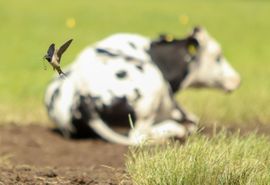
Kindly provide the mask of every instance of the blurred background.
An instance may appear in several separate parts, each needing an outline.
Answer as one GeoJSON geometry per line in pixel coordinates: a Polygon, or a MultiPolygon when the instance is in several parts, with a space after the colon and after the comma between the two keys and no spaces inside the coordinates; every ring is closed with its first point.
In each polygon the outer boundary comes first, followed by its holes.
{"type": "Polygon", "coordinates": [[[270,14],[270,4],[266,1],[217,0],[191,1],[169,0],[165,1],[159,0],[114,0],[94,0],[90,1],[82,0],[73,1],[69,0],[49,0],[45,1],[29,0],[20,1],[14,0],[5,1],[0,0],[0,49],[1,55],[0,64],[0,124],[12,123],[21,124],[50,124],[43,105],[43,97],[46,86],[55,73],[46,62],[47,70],[44,70],[44,63],[42,59],[52,41],[58,46],[72,37],[74,41],[62,60],[62,66],[66,66],[73,61],[80,51],[87,46],[105,37],[118,32],[128,32],[141,34],[153,38],[157,37],[159,33],[169,33],[181,37],[186,36],[194,25],[203,25],[215,39],[222,45],[225,56],[236,70],[242,75],[242,86],[232,94],[225,94],[216,90],[186,90],[176,95],[177,99],[190,111],[198,115],[202,121],[202,125],[214,124],[234,126],[239,124],[243,126],[260,124],[265,126],[270,120],[270,60],[270,24],[269,20],[270,14]]]}

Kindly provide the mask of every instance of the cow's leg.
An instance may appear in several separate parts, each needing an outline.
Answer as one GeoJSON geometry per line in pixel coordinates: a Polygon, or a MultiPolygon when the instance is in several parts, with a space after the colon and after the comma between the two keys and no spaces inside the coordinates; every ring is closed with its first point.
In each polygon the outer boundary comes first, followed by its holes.
{"type": "Polygon", "coordinates": [[[189,135],[195,132],[197,128],[197,124],[196,120],[192,120],[184,114],[179,106],[172,111],[171,118],[163,121],[158,122],[154,122],[155,118],[154,114],[151,118],[138,120],[136,121],[135,126],[129,133],[129,137],[132,142],[136,144],[140,144],[156,142],[163,141],[170,138],[184,138],[189,135]]]}
{"type": "Polygon", "coordinates": [[[172,92],[169,87],[163,89],[163,95],[162,93],[161,103],[157,112],[158,119],[156,121],[155,119],[155,124],[162,121],[167,120],[174,120],[176,123],[181,124],[186,127],[188,133],[193,133],[196,131],[198,122],[198,118],[193,114],[189,112],[175,100],[174,96],[172,92]]]}
{"type": "Polygon", "coordinates": [[[171,118],[180,124],[182,124],[186,127],[188,134],[190,134],[194,133],[197,129],[199,121],[199,119],[193,113],[189,112],[182,106],[174,100],[174,108],[171,112],[171,118]]]}
{"type": "Polygon", "coordinates": [[[129,136],[130,140],[134,143],[138,145],[139,144],[145,144],[154,143],[158,142],[163,141],[169,138],[184,138],[188,135],[188,131],[184,125],[180,124],[174,120],[166,120],[155,124],[155,125],[150,124],[146,124],[147,120],[142,120],[141,125],[139,122],[140,127],[137,126],[130,131],[129,136]]]}
{"type": "Polygon", "coordinates": [[[175,120],[171,119],[169,119],[155,123],[155,118],[158,116],[155,114],[154,114],[146,119],[140,119],[136,121],[135,126],[129,133],[129,137],[132,142],[136,144],[142,144],[153,143],[165,140],[169,138],[185,138],[189,133],[189,132],[186,127],[175,120]]]}
{"type": "Polygon", "coordinates": [[[132,142],[136,144],[134,145],[142,144],[144,143],[150,138],[151,128],[154,121],[154,120],[150,118],[148,119],[142,119],[136,120],[136,122],[134,124],[134,128],[131,129],[129,133],[129,137],[132,142]]]}
{"type": "Polygon", "coordinates": [[[175,138],[173,137],[180,138],[185,138],[188,134],[188,132],[185,126],[173,120],[166,120],[152,126],[150,132],[151,139],[152,138],[156,140],[162,140],[170,138],[175,138]]]}

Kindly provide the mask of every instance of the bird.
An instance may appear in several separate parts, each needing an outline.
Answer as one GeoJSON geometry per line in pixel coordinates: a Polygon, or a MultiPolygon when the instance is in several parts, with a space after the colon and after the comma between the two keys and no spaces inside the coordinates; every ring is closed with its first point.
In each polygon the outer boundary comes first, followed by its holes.
{"type": "Polygon", "coordinates": [[[73,40],[74,39],[70,39],[62,45],[59,49],[55,48],[55,44],[53,43],[50,45],[47,51],[47,54],[42,58],[45,59],[52,65],[54,71],[56,69],[59,75],[61,76],[61,74],[65,76],[66,76],[64,72],[61,70],[60,63],[62,55],[70,45],[73,40]]]}

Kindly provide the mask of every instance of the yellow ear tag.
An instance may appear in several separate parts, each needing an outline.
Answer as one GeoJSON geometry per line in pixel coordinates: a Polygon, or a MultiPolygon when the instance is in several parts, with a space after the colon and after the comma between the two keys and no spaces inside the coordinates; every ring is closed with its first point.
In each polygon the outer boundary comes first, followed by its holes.
{"type": "Polygon", "coordinates": [[[172,42],[174,39],[175,38],[171,35],[167,35],[166,34],[165,39],[167,42],[172,42]]]}
{"type": "Polygon", "coordinates": [[[188,51],[191,55],[195,55],[197,51],[197,49],[194,45],[190,44],[188,47],[188,51]]]}

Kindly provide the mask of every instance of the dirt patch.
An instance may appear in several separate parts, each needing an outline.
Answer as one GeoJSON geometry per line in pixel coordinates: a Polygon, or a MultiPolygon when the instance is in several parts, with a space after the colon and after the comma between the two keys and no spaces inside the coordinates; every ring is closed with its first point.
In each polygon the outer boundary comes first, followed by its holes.
{"type": "Polygon", "coordinates": [[[126,177],[124,175],[124,171],[119,170],[109,169],[98,167],[89,168],[83,167],[77,167],[73,168],[69,167],[37,167],[29,166],[19,165],[15,167],[0,167],[0,184],[32,184],[34,185],[39,184],[61,184],[68,185],[72,184],[76,185],[91,184],[103,184],[110,185],[127,184],[131,183],[128,181],[124,181],[126,177]]]}
{"type": "MultiPolygon", "coordinates": [[[[79,139],[73,140],[65,139],[58,134],[54,132],[49,127],[33,126],[20,127],[16,126],[0,126],[0,185],[5,184],[119,184],[125,180],[124,165],[124,156],[128,148],[124,146],[108,143],[99,139],[79,139]]],[[[123,183],[127,184],[128,182],[123,183]]]]}

